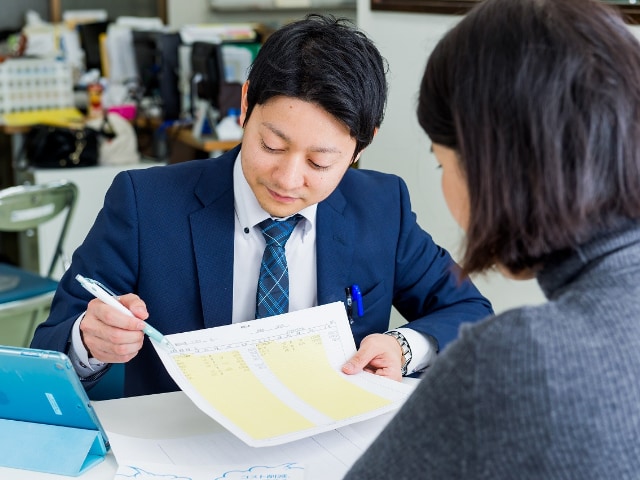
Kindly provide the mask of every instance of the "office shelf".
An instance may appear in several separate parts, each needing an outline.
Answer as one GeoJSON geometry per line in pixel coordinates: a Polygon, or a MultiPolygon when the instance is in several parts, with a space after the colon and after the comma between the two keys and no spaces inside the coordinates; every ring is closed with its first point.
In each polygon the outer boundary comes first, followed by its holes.
{"type": "Polygon", "coordinates": [[[257,0],[210,0],[210,6],[212,10],[223,12],[250,12],[258,10],[263,11],[290,11],[340,9],[356,9],[356,0],[257,0]]]}

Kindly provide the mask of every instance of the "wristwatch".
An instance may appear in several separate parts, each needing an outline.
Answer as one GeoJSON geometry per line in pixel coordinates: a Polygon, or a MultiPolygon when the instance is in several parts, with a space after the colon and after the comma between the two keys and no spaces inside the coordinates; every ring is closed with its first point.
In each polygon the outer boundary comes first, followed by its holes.
{"type": "Polygon", "coordinates": [[[398,342],[401,348],[403,356],[404,361],[401,367],[401,373],[404,377],[407,373],[407,367],[410,362],[412,358],[412,354],[410,346],[404,335],[397,331],[393,330],[384,333],[395,338],[398,342]]]}

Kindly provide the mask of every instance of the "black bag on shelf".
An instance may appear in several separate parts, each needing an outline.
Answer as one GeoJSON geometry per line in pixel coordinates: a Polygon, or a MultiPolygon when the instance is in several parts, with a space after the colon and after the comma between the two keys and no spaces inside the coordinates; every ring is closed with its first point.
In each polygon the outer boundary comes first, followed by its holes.
{"type": "Polygon", "coordinates": [[[98,143],[99,132],[89,127],[71,128],[38,124],[32,127],[26,135],[24,147],[28,166],[39,168],[63,168],[93,166],[97,165],[99,156],[98,143]]]}

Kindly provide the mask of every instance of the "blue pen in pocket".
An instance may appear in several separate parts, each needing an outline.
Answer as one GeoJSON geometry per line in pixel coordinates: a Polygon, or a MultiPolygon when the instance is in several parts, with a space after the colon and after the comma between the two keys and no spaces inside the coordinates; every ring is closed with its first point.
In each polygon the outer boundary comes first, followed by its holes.
{"type": "Polygon", "coordinates": [[[350,286],[351,291],[351,295],[353,303],[354,303],[359,317],[362,317],[364,313],[364,309],[362,295],[360,288],[356,283],[350,286]]]}

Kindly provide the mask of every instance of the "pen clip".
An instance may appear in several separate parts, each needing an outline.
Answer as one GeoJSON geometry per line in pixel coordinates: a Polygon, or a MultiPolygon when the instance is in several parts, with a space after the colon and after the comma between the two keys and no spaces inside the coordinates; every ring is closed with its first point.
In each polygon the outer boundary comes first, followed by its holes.
{"type": "Polygon", "coordinates": [[[358,316],[362,317],[364,313],[364,308],[361,290],[358,284],[354,284],[350,286],[351,290],[351,295],[356,307],[358,316]]]}
{"type": "Polygon", "coordinates": [[[353,322],[353,303],[352,299],[351,288],[346,286],[345,290],[346,300],[346,308],[347,314],[350,324],[354,323],[353,322]]]}
{"type": "Polygon", "coordinates": [[[98,281],[94,279],[83,277],[86,282],[93,284],[101,288],[107,293],[111,296],[117,299],[120,297],[109,288],[105,285],[98,281]]]}

